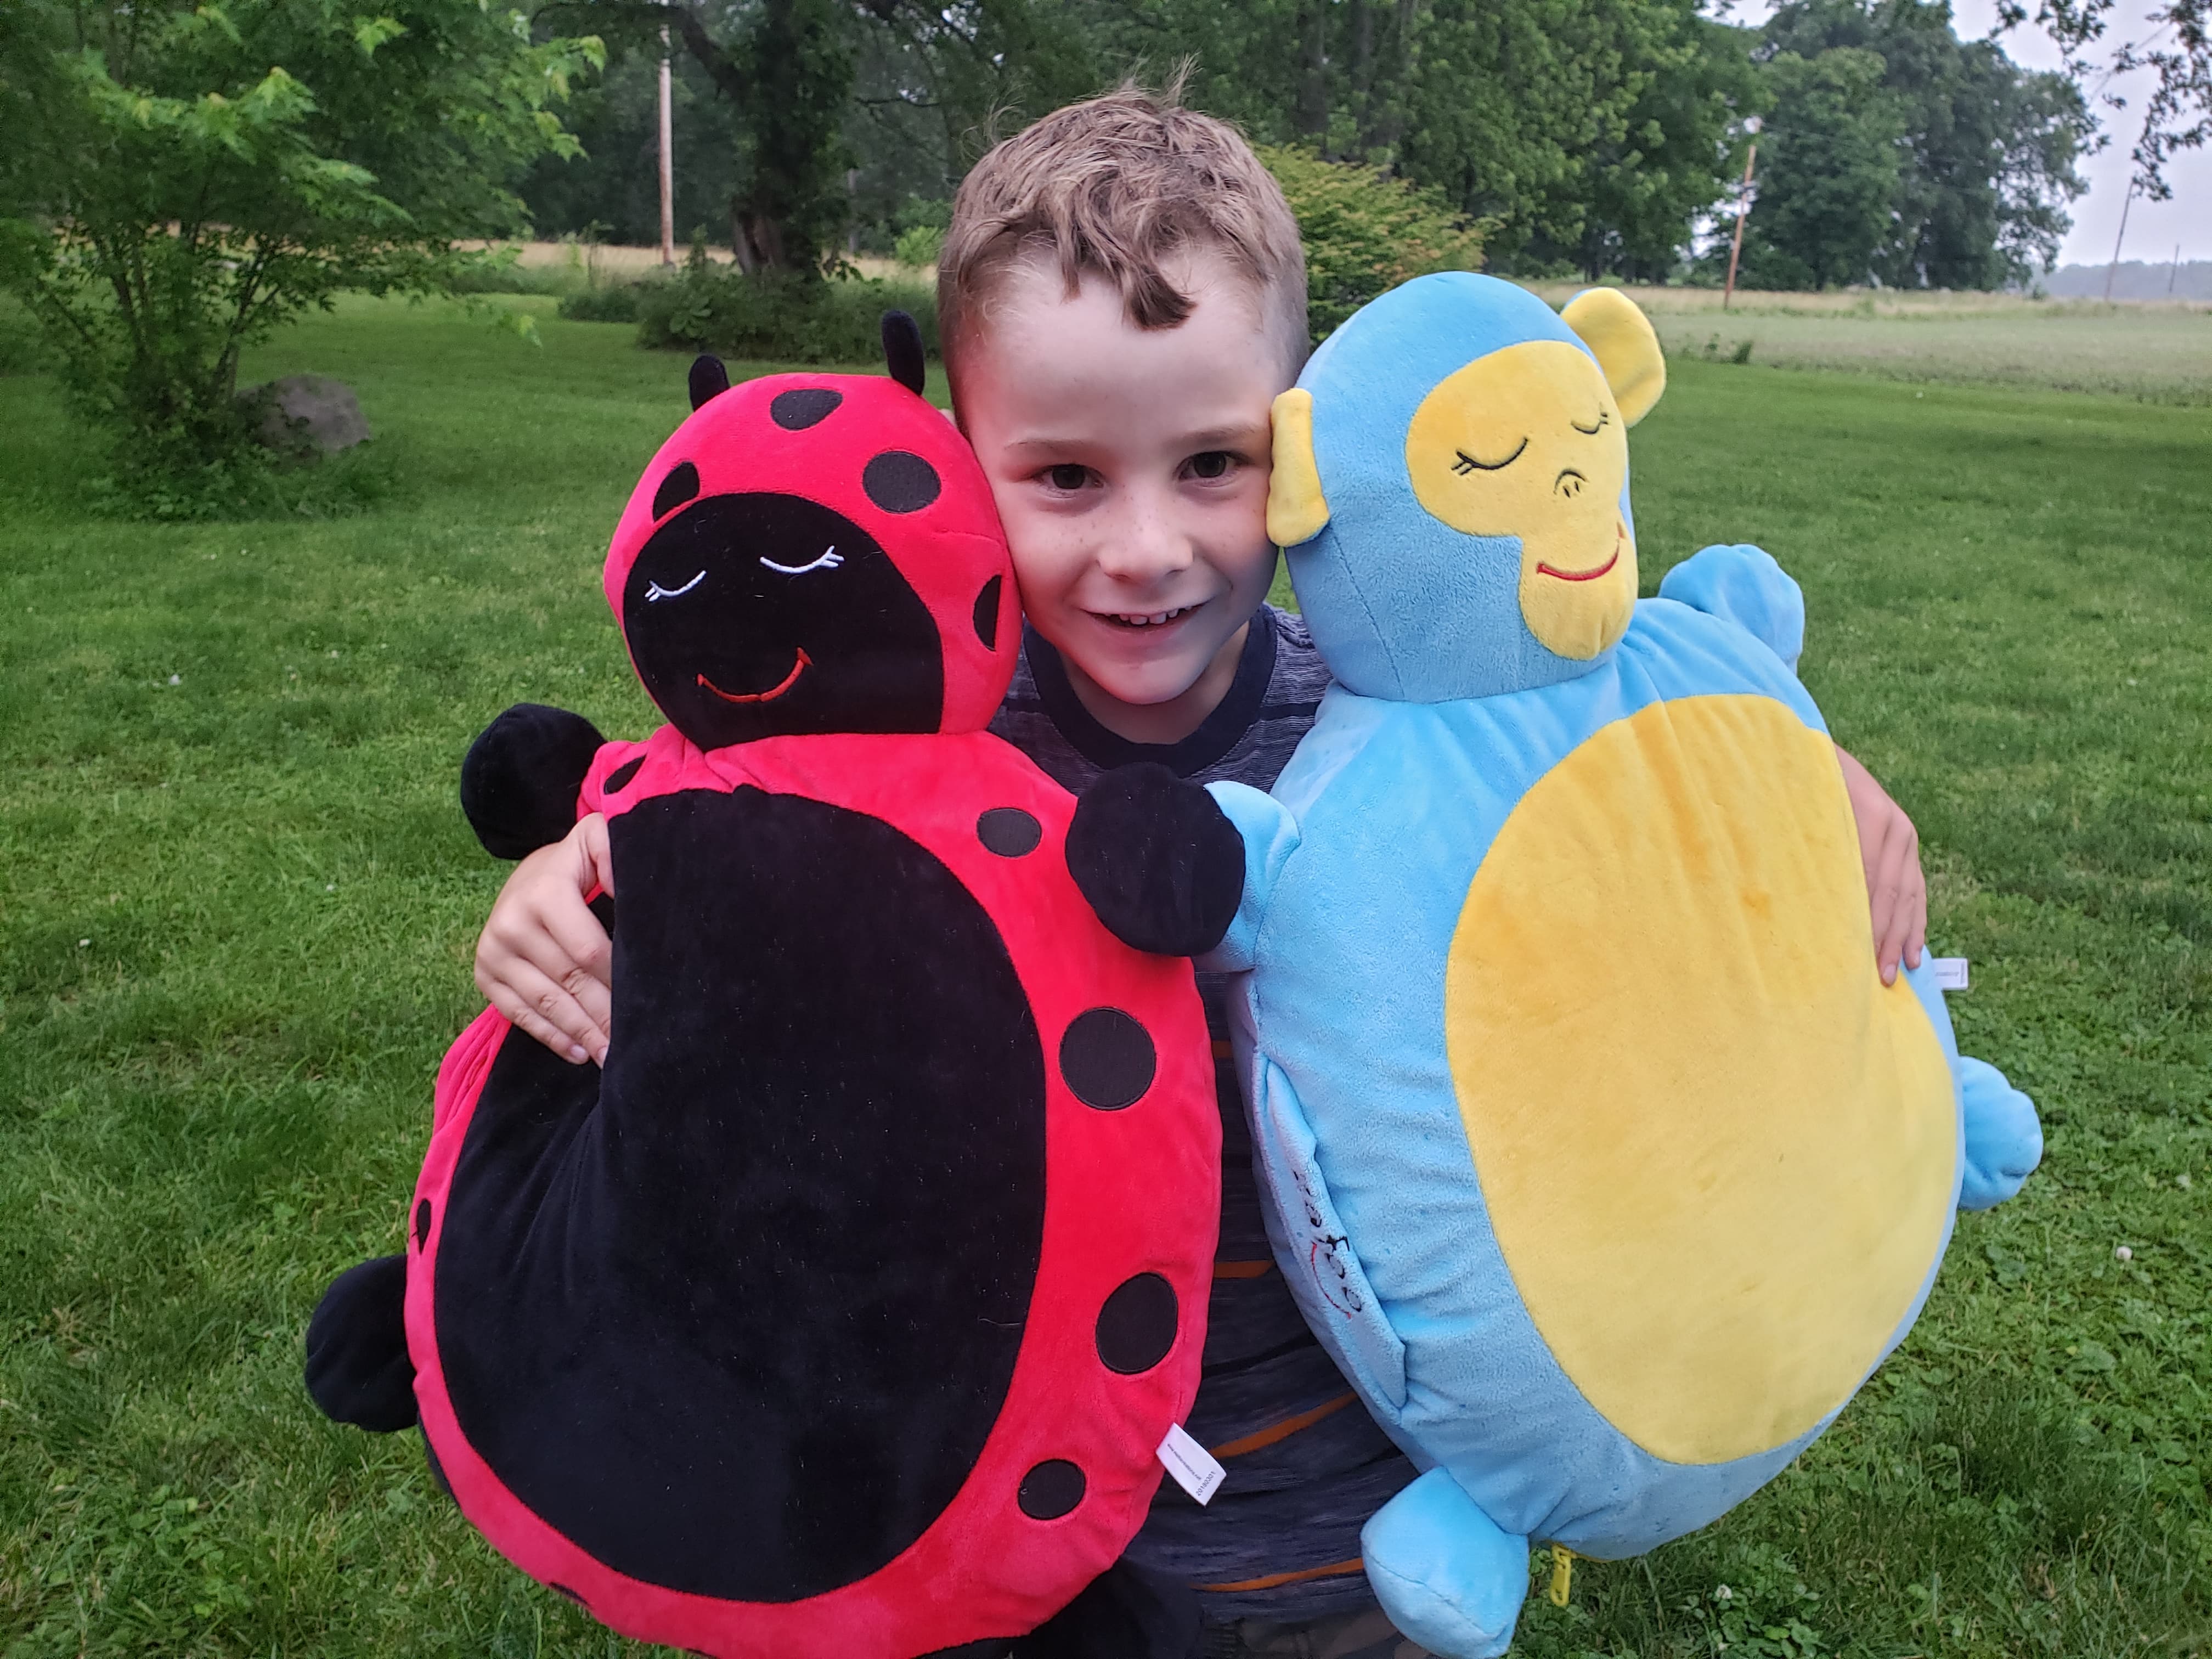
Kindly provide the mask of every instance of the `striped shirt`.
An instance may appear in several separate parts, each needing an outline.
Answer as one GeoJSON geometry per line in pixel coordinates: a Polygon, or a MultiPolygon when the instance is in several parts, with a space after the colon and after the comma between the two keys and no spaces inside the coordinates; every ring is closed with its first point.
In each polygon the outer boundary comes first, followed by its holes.
{"type": "MultiPolygon", "coordinates": [[[[1216,1058],[1218,1099],[1224,1130],[1222,1217],[1200,1387],[1186,1428],[1224,1464],[1227,1478],[1204,1510],[1166,1480],[1127,1556],[1134,1564],[1194,1586],[1206,1616],[1217,1623],[1245,1617],[1291,1624],[1375,1605],[1359,1558],[1359,1528],[1416,1471],[1374,1422],[1306,1325],[1274,1263],[1266,1234],[1245,1114],[1227,1043],[1224,975],[1199,975],[1216,1058]]],[[[1329,678],[1301,618],[1266,606],[1255,617],[1229,693],[1196,731],[1176,744],[1139,744],[1109,732],[1081,706],[1056,649],[1029,629],[1014,681],[990,729],[1020,748],[1059,783],[1078,793],[1108,769],[1150,760],[1198,783],[1225,779],[1270,788],[1313,720],[1329,678]]]]}

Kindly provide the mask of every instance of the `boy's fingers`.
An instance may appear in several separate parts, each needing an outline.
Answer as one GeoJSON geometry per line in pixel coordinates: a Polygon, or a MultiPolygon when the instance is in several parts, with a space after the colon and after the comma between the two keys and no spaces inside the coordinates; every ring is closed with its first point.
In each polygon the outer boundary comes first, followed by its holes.
{"type": "Polygon", "coordinates": [[[594,813],[585,816],[571,833],[580,862],[580,884],[586,892],[595,887],[602,890],[611,897],[615,891],[614,872],[606,821],[603,815],[594,813]]]}
{"type": "Polygon", "coordinates": [[[1912,935],[1915,919],[1911,888],[1918,873],[1911,834],[1899,834],[1894,828],[1885,837],[1870,896],[1878,966],[1884,985],[1893,984],[1912,935]]]}
{"type": "Polygon", "coordinates": [[[609,934],[580,895],[565,893],[549,896],[540,920],[552,944],[567,959],[563,962],[542,951],[533,956],[541,967],[552,971],[566,983],[578,975],[595,984],[604,999],[605,988],[611,982],[611,945],[609,934]]]}
{"type": "Polygon", "coordinates": [[[576,1026],[590,1027],[573,998],[526,963],[517,963],[509,980],[483,987],[494,1006],[515,1026],[573,1064],[580,1064],[592,1056],[576,1026]]]}
{"type": "MultiPolygon", "coordinates": [[[[607,1044],[610,999],[607,988],[548,928],[521,928],[513,942],[516,953],[505,975],[529,1006],[559,1030],[568,1042],[582,1045],[593,1058],[603,1056],[607,1044]]],[[[586,918],[603,942],[605,937],[586,911],[586,918]]]]}
{"type": "Polygon", "coordinates": [[[1924,873],[1918,861],[1916,834],[1913,858],[1910,866],[1911,881],[1905,896],[1910,924],[1905,953],[1907,966],[1917,969],[1920,966],[1925,946],[1928,914],[1927,889],[1924,873]]]}

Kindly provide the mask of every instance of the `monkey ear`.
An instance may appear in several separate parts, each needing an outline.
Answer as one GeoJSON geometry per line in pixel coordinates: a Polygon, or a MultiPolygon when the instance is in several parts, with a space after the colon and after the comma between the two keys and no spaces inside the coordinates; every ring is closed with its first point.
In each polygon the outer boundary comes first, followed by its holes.
{"type": "Polygon", "coordinates": [[[1634,303],[1615,289],[1589,289],[1575,296],[1561,312],[1561,318],[1592,351],[1627,424],[1633,427],[1658,403],[1667,384],[1664,356],[1649,319],[1634,303]]]}
{"type": "Polygon", "coordinates": [[[695,358],[689,373],[689,390],[691,404],[695,411],[714,398],[728,390],[731,384],[726,367],[717,356],[703,354],[695,358]]]}
{"type": "Polygon", "coordinates": [[[1272,465],[1266,523],[1270,539],[1281,547],[1295,546],[1316,536],[1330,520],[1330,511],[1322,489],[1313,445],[1312,393],[1304,387],[1292,387],[1276,397],[1272,406],[1272,465]]]}
{"type": "Polygon", "coordinates": [[[926,362],[921,334],[915,318],[902,310],[884,312],[881,322],[881,334],[889,375],[919,396],[923,393],[926,382],[926,362]]]}

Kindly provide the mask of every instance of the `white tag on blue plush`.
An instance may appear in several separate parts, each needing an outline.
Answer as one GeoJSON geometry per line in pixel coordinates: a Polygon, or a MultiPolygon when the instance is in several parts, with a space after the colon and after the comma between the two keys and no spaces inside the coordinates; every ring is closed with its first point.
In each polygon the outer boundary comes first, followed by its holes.
{"type": "Polygon", "coordinates": [[[1969,962],[1966,957],[1940,957],[1933,959],[1932,964],[1938,989],[1945,992],[1965,991],[1969,988],[1969,962]]]}
{"type": "Polygon", "coordinates": [[[1178,1425],[1171,1426],[1155,1454],[1168,1473],[1186,1492],[1201,1506],[1206,1505],[1226,1476],[1219,1462],[1178,1425]]]}

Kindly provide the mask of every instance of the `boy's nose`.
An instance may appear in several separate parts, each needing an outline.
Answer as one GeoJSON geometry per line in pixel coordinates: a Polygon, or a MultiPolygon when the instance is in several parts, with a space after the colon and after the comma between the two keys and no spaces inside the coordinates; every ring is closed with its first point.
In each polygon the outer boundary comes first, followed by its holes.
{"type": "Polygon", "coordinates": [[[1177,573],[1194,562],[1194,550],[1190,537],[1164,503],[1132,496],[1103,542],[1097,559],[1101,568],[1116,580],[1134,583],[1149,582],[1177,573]]]}

